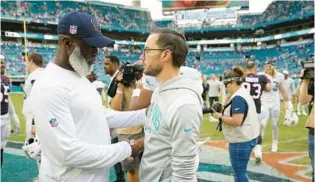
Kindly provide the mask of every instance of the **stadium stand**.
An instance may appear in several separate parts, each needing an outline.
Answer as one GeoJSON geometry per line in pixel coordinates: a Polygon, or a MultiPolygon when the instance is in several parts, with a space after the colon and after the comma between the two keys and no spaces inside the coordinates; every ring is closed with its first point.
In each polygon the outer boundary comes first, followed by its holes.
{"type": "MultiPolygon", "coordinates": [[[[314,41],[310,41],[306,41],[303,45],[299,42],[295,42],[295,44],[285,45],[285,44],[280,47],[276,47],[257,50],[250,50],[250,54],[258,61],[261,69],[264,62],[268,59],[274,59],[276,62],[276,66],[280,69],[290,69],[292,73],[298,73],[301,67],[297,60],[305,58],[313,54],[314,46],[314,41]]],[[[244,58],[249,52],[247,51],[242,51],[236,52],[231,50],[229,51],[206,51],[202,54],[193,51],[189,52],[187,63],[188,66],[197,68],[205,74],[220,74],[236,65],[244,64],[244,58]],[[200,60],[196,59],[200,55],[200,60]]],[[[25,73],[23,58],[21,54],[24,48],[21,43],[3,42],[1,44],[1,49],[8,63],[7,69],[9,75],[24,75],[25,73]]],[[[139,59],[141,51],[137,50],[132,51],[124,49],[120,50],[115,50],[110,49],[106,50],[100,50],[100,53],[95,63],[94,68],[95,73],[104,81],[108,81],[108,77],[104,75],[103,66],[103,59],[105,55],[114,55],[124,62],[129,62],[133,63],[139,59]]],[[[38,52],[43,55],[46,64],[53,59],[56,49],[54,45],[31,44],[29,47],[29,52],[38,52]]]]}
{"type": "Polygon", "coordinates": [[[260,15],[248,15],[240,16],[240,18],[238,18],[238,23],[239,25],[248,26],[261,23],[274,22],[272,21],[283,20],[293,18],[298,16],[302,16],[311,13],[315,14],[314,13],[313,11],[314,7],[314,3],[311,1],[273,1],[268,7],[264,13],[260,15]]]}
{"type": "MultiPolygon", "coordinates": [[[[58,19],[66,13],[72,11],[84,11],[96,15],[104,26],[115,27],[141,29],[149,29],[153,27],[173,27],[177,25],[170,20],[161,20],[153,22],[151,19],[148,11],[143,11],[124,8],[122,7],[106,5],[97,5],[86,2],[60,1],[34,1],[30,2],[20,1],[2,1],[2,9],[1,13],[2,17],[19,18],[24,17],[30,18],[34,21],[52,22],[57,23],[58,19]]],[[[314,14],[314,3],[311,1],[280,1],[278,0],[271,3],[263,14],[259,15],[241,15],[237,20],[237,26],[250,26],[256,24],[266,23],[281,20],[296,18],[303,16],[314,14]]],[[[214,26],[210,24],[204,25],[202,27],[214,26]]],[[[219,25],[222,26],[231,26],[229,25],[219,25]]]]}
{"type": "MultiPolygon", "coordinates": [[[[70,11],[84,11],[96,15],[103,26],[110,27],[133,29],[139,30],[160,27],[170,27],[175,28],[176,24],[174,20],[161,20],[153,22],[148,11],[132,9],[117,5],[91,3],[87,2],[63,1],[34,1],[30,2],[20,1],[3,1],[1,5],[1,14],[3,18],[14,19],[26,17],[31,19],[35,22],[42,22],[50,24],[56,24],[61,16],[70,11]]],[[[216,50],[210,49],[206,49],[202,52],[192,48],[188,56],[187,65],[198,69],[205,74],[221,74],[235,65],[244,64],[244,59],[246,55],[250,55],[259,62],[260,69],[267,59],[275,59],[278,69],[290,69],[292,73],[297,73],[300,67],[299,60],[307,57],[313,53],[314,47],[314,41],[295,42],[288,44],[281,44],[280,46],[252,47],[242,50],[234,50],[233,48],[227,47],[216,50]]],[[[265,23],[292,18],[296,16],[304,16],[313,13],[314,3],[307,1],[291,1],[293,2],[273,1],[261,15],[243,15],[238,17],[238,22],[237,26],[246,26],[261,23],[265,23]]],[[[7,71],[9,75],[25,75],[25,68],[21,52],[25,50],[21,42],[9,42],[3,41],[1,45],[2,54],[6,57],[7,65],[7,71]]],[[[108,77],[104,75],[103,66],[103,58],[107,55],[115,55],[122,61],[134,62],[138,60],[141,53],[139,49],[108,49],[101,50],[94,67],[94,71],[102,81],[108,81],[108,77]]],[[[46,64],[53,59],[56,49],[55,45],[47,44],[34,44],[30,43],[27,48],[29,53],[36,51],[43,54],[46,64]]]]}

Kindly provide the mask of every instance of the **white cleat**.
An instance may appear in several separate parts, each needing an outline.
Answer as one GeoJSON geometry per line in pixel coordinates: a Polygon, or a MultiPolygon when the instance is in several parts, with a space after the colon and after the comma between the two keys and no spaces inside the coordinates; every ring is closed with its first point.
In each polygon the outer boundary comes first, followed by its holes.
{"type": "Polygon", "coordinates": [[[297,115],[300,116],[301,114],[301,112],[299,111],[297,111],[297,115]]]}
{"type": "Polygon", "coordinates": [[[278,144],[277,141],[274,141],[272,144],[271,152],[277,152],[278,148],[278,144]]]}
{"type": "Polygon", "coordinates": [[[256,164],[260,164],[262,161],[262,150],[261,145],[256,145],[255,150],[254,148],[255,162],[256,164]]]}
{"type": "Polygon", "coordinates": [[[258,165],[262,163],[262,153],[261,152],[259,153],[255,153],[255,163],[258,165]]]}
{"type": "Polygon", "coordinates": [[[307,116],[308,114],[304,111],[303,110],[302,115],[307,116]]]}

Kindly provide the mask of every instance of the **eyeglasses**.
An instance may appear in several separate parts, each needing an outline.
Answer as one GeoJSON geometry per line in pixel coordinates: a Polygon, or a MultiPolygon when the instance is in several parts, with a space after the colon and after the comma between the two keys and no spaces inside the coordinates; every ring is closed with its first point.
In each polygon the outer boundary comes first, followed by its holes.
{"type": "Polygon", "coordinates": [[[150,51],[164,51],[169,49],[162,48],[164,49],[160,48],[152,49],[148,48],[144,48],[142,53],[144,57],[145,57],[149,50],[150,51]]]}

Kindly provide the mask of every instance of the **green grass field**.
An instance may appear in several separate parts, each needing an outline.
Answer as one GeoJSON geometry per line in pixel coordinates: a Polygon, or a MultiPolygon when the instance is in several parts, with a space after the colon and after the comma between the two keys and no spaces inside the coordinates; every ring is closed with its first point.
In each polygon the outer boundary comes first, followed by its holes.
{"type": "MultiPolygon", "coordinates": [[[[282,110],[281,115],[279,122],[279,134],[280,132],[279,141],[279,147],[278,152],[292,152],[307,151],[307,136],[308,130],[304,127],[306,120],[306,116],[300,116],[298,125],[291,127],[286,127],[282,125],[283,120],[284,116],[284,112],[282,110]]],[[[11,136],[9,140],[14,141],[24,142],[25,138],[25,120],[22,112],[23,98],[23,94],[19,93],[13,93],[10,95],[16,110],[18,116],[21,122],[21,131],[19,135],[15,136],[11,136]]],[[[209,122],[208,115],[205,115],[203,122],[200,129],[201,133],[201,138],[209,137],[213,140],[223,140],[222,134],[216,130],[217,123],[213,123],[209,122]]],[[[265,132],[265,136],[263,141],[264,151],[270,151],[272,139],[270,122],[269,122],[265,132]]],[[[293,104],[296,105],[296,103],[293,104]]]]}
{"type": "Polygon", "coordinates": [[[311,165],[311,160],[310,162],[309,156],[305,156],[305,157],[291,161],[291,163],[296,164],[303,165],[308,164],[306,165],[311,165]]]}

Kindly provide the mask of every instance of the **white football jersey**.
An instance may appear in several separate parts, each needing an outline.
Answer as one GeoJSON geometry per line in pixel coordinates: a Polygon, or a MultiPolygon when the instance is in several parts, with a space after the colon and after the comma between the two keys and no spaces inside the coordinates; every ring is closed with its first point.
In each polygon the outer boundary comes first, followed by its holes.
{"type": "MultiPolygon", "coordinates": [[[[202,94],[203,89],[202,84],[201,73],[197,70],[196,69],[185,66],[182,66],[180,69],[180,74],[181,76],[195,80],[198,82],[200,82],[200,86],[201,92],[202,94]]],[[[149,76],[144,74],[142,80],[144,89],[154,91],[157,87],[159,83],[158,82],[155,77],[149,76]]]]}
{"type": "Polygon", "coordinates": [[[277,77],[271,77],[270,75],[266,74],[266,76],[270,81],[271,86],[271,90],[268,92],[264,91],[261,97],[261,101],[264,102],[280,102],[280,92],[279,87],[280,89],[280,85],[284,80],[284,76],[283,74],[278,72],[276,76],[277,77]]]}
{"type": "Polygon", "coordinates": [[[37,68],[37,69],[33,71],[33,72],[28,75],[25,81],[24,90],[25,98],[26,100],[28,96],[29,96],[32,89],[33,85],[38,77],[40,77],[44,70],[43,68],[37,68]]]}

